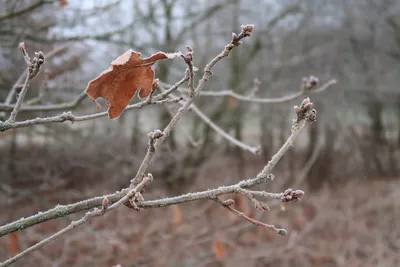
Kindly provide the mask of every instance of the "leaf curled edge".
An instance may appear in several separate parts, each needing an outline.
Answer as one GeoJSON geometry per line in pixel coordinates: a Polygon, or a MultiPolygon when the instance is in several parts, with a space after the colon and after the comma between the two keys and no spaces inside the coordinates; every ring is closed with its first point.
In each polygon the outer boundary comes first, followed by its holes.
{"type": "Polygon", "coordinates": [[[111,62],[111,66],[105,70],[97,77],[89,82],[85,92],[94,102],[99,109],[100,105],[96,101],[97,98],[101,97],[105,99],[108,106],[108,110],[109,118],[111,119],[119,117],[123,111],[140,88],[139,97],[142,98],[147,97],[150,93],[152,89],[152,85],[154,78],[154,71],[151,67],[159,60],[172,59],[181,55],[181,52],[171,53],[158,52],[147,58],[141,59],[142,54],[134,51],[130,49],[111,62]]]}

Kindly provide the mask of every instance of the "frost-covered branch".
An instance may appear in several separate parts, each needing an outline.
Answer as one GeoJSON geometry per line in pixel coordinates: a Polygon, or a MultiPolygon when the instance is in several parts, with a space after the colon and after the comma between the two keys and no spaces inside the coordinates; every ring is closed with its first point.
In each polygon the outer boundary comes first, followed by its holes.
{"type": "MultiPolygon", "coordinates": [[[[271,159],[261,172],[255,177],[241,181],[236,184],[226,186],[222,186],[217,188],[198,192],[189,193],[178,196],[152,200],[141,201],[136,203],[137,207],[142,209],[157,208],[189,202],[203,199],[207,199],[222,195],[233,193],[238,193],[245,194],[250,193],[256,196],[272,196],[264,193],[255,193],[251,191],[247,192],[241,190],[263,183],[274,180],[274,175],[272,175],[272,169],[287,151],[293,146],[294,142],[300,133],[308,124],[312,122],[310,119],[314,119],[314,110],[308,112],[308,118],[294,123],[291,134],[281,148],[271,159]]],[[[112,194],[93,198],[69,205],[59,205],[52,209],[8,224],[0,227],[0,237],[12,232],[22,230],[45,221],[54,219],[85,210],[89,210],[102,205],[102,201],[106,197],[111,205],[116,202],[128,194],[129,189],[124,189],[120,192],[112,194]]],[[[306,102],[310,101],[306,98],[306,102]]]]}
{"type": "MultiPolygon", "coordinates": [[[[262,209],[268,209],[265,205],[255,197],[269,197],[283,202],[296,201],[303,195],[303,191],[289,189],[281,193],[271,193],[263,191],[248,190],[248,188],[273,180],[272,170],[287,151],[293,146],[294,142],[302,130],[316,119],[316,113],[309,98],[305,98],[299,107],[295,106],[296,118],[293,122],[291,133],[287,140],[279,150],[255,177],[241,181],[237,183],[208,190],[153,200],[143,200],[140,192],[152,179],[151,174],[146,173],[151,162],[159,147],[166,139],[185,113],[191,108],[197,108],[192,104],[199,96],[212,74],[212,69],[220,60],[229,55],[231,50],[241,44],[241,40],[252,35],[254,25],[243,25],[239,34],[233,34],[232,39],[225,47],[223,51],[214,58],[206,65],[202,77],[196,86],[193,79],[194,75],[193,56],[190,49],[184,59],[188,67],[188,71],[182,79],[165,91],[153,97],[154,90],[157,86],[157,82],[153,82],[152,91],[144,101],[131,105],[125,109],[141,108],[147,105],[184,101],[167,126],[162,131],[158,130],[149,133],[149,146],[146,154],[129,187],[113,194],[94,198],[68,205],[59,205],[52,209],[32,216],[15,221],[0,227],[0,236],[28,228],[37,224],[84,210],[94,210],[86,213],[84,217],[31,247],[12,258],[0,264],[0,266],[7,266],[33,251],[54,240],[77,226],[82,225],[92,217],[101,215],[124,205],[139,209],[158,208],[203,199],[211,199],[252,224],[273,230],[278,233],[284,235],[286,230],[258,221],[247,216],[232,207],[232,201],[222,201],[217,197],[228,194],[242,194],[250,198],[256,207],[262,209]],[[186,81],[189,85],[189,97],[168,98],[186,81]]],[[[8,121],[0,123],[0,132],[13,128],[26,127],[38,124],[68,121],[81,121],[93,119],[107,115],[107,112],[80,116],[75,116],[68,112],[54,117],[40,118],[15,123],[15,118],[21,108],[24,95],[20,95],[8,121]]],[[[303,81],[301,93],[316,86],[317,80],[312,76],[303,81]]],[[[27,80],[37,74],[40,68],[32,62],[33,68],[28,64],[27,80]]],[[[231,141],[245,148],[245,145],[231,139],[231,141]]],[[[35,58],[40,59],[42,54],[37,54],[35,58]]],[[[256,152],[253,148],[248,147],[248,150],[256,152]]]]}

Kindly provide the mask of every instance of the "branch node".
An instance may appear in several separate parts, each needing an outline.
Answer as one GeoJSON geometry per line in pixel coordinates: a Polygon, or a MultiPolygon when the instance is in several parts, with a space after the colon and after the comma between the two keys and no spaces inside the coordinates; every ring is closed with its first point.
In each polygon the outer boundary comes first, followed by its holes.
{"type": "Polygon", "coordinates": [[[305,76],[302,80],[301,89],[299,90],[303,93],[306,93],[304,92],[309,91],[314,88],[319,84],[319,79],[317,77],[310,75],[312,76],[306,77],[305,76]]]}
{"type": "Polygon", "coordinates": [[[308,97],[304,99],[301,104],[300,107],[296,106],[295,105],[294,110],[297,116],[297,118],[295,121],[294,125],[295,127],[297,123],[298,124],[303,120],[305,120],[310,123],[314,122],[316,119],[316,110],[311,108],[313,107],[313,102],[310,102],[310,98],[308,98],[308,97]]]}
{"type": "Polygon", "coordinates": [[[224,207],[228,207],[236,203],[235,202],[233,199],[229,199],[224,201],[223,200],[223,205],[224,207]]]}
{"type": "Polygon", "coordinates": [[[301,190],[294,190],[290,188],[286,190],[285,191],[281,199],[282,202],[299,201],[301,197],[305,194],[305,192],[301,190]]]}
{"type": "Polygon", "coordinates": [[[274,181],[275,177],[275,175],[271,173],[272,174],[268,174],[267,177],[267,179],[271,180],[269,181],[274,181]]]}
{"type": "Polygon", "coordinates": [[[279,235],[286,236],[287,235],[287,231],[284,229],[278,229],[278,233],[279,235]]]}
{"type": "Polygon", "coordinates": [[[152,132],[151,131],[148,135],[149,139],[149,144],[148,142],[149,147],[149,151],[152,153],[155,153],[155,148],[154,143],[155,145],[155,140],[160,138],[164,135],[162,131],[157,129],[152,132]]]}

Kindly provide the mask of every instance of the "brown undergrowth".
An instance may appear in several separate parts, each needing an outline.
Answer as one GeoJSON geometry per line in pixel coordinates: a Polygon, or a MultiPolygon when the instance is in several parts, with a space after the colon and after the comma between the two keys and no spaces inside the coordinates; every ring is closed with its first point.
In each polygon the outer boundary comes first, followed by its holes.
{"type": "MultiPolygon", "coordinates": [[[[229,196],[236,201],[235,205],[248,216],[273,223],[291,230],[285,238],[262,228],[257,228],[238,218],[211,201],[201,201],[160,209],[127,212],[120,208],[113,214],[88,223],[87,227],[75,229],[72,233],[59,239],[35,252],[31,256],[18,262],[14,266],[113,266],[119,264],[123,266],[308,266],[398,266],[400,262],[400,226],[397,220],[400,215],[400,181],[378,179],[356,179],[333,187],[326,185],[321,191],[306,194],[296,206],[289,202],[283,207],[278,201],[267,202],[272,210],[263,212],[255,209],[247,198],[240,195],[229,196]]],[[[95,195],[109,192],[119,179],[121,184],[129,178],[129,171],[135,163],[135,157],[129,163],[111,157],[113,148],[98,153],[94,158],[90,148],[75,154],[73,149],[61,153],[56,148],[30,148],[28,157],[27,151],[18,150],[12,163],[19,166],[11,182],[13,191],[7,191],[7,186],[3,186],[0,196],[2,210],[1,223],[17,219],[24,215],[47,209],[59,204],[66,204],[95,195]]],[[[237,160],[220,151],[199,166],[196,172],[199,178],[186,185],[185,191],[197,191],[240,180],[234,167],[237,160]]],[[[68,217],[46,222],[9,236],[0,237],[0,257],[5,258],[32,245],[79,218],[81,214],[75,214],[68,217]]],[[[155,169],[153,185],[143,196],[147,199],[176,194],[167,188],[155,169]]],[[[247,156],[245,173],[250,177],[264,164],[259,157],[247,156]]],[[[262,185],[274,193],[283,190],[279,184],[262,185]]],[[[2,156],[2,169],[11,167],[2,156]]],[[[276,172],[277,177],[295,178],[276,172]]]]}

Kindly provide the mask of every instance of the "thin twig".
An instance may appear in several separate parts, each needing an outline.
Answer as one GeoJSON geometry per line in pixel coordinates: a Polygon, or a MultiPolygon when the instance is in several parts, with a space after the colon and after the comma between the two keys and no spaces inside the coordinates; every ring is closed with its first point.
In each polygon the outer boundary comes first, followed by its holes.
{"type": "MultiPolygon", "coordinates": [[[[16,92],[18,87],[20,87],[23,82],[25,76],[26,77],[28,74],[28,69],[25,69],[23,73],[19,76],[17,80],[9,92],[5,101],[4,104],[7,105],[11,104],[11,103],[16,92]]],[[[10,111],[12,111],[14,107],[10,105],[10,111]]],[[[2,109],[0,108],[0,110],[4,110],[2,109]]]]}
{"type": "Polygon", "coordinates": [[[237,210],[229,205],[227,205],[217,197],[213,198],[212,199],[223,207],[227,209],[231,212],[243,219],[248,221],[254,225],[257,226],[265,228],[273,231],[283,236],[287,234],[287,232],[285,229],[279,228],[273,225],[267,224],[251,218],[247,216],[243,213],[237,210]]]}
{"type": "Polygon", "coordinates": [[[25,81],[22,87],[21,91],[19,95],[16,103],[12,111],[8,120],[7,121],[8,123],[12,123],[14,122],[19,111],[21,107],[28,88],[29,84],[28,85],[30,79],[29,76],[29,71],[26,76],[25,81]]]}
{"type": "Polygon", "coordinates": [[[166,97],[178,89],[181,85],[187,81],[188,81],[188,77],[185,77],[173,85],[169,86],[169,89],[164,91],[165,92],[160,93],[158,96],[162,99],[166,97]]]}
{"type": "Polygon", "coordinates": [[[244,194],[244,195],[248,196],[252,195],[253,196],[264,197],[268,198],[277,199],[281,200],[284,195],[284,193],[273,193],[262,191],[257,191],[249,190],[241,188],[239,190],[238,188],[238,193],[244,194]]]}
{"type": "Polygon", "coordinates": [[[285,143],[279,150],[272,158],[260,173],[258,174],[256,179],[261,179],[267,177],[267,175],[271,173],[272,170],[285,153],[293,146],[295,140],[303,129],[304,129],[308,122],[305,120],[303,120],[298,123],[292,128],[292,133],[289,137],[285,143]]]}
{"type": "MultiPolygon", "coordinates": [[[[65,103],[58,104],[40,105],[35,105],[25,106],[20,108],[20,112],[33,111],[55,111],[60,110],[73,109],[77,107],[85,98],[87,96],[85,92],[82,92],[72,101],[65,103]]],[[[0,111],[9,111],[13,110],[14,106],[15,105],[8,104],[4,103],[6,104],[0,104],[0,111]]]]}
{"type": "MultiPolygon", "coordinates": [[[[137,172],[140,173],[142,173],[144,177],[144,172],[145,172],[147,168],[145,167],[151,162],[149,162],[156,151],[155,144],[156,140],[159,140],[164,134],[162,131],[158,130],[152,132],[148,135],[149,141],[149,146],[143,161],[139,168],[137,172]]],[[[131,187],[135,187],[136,185],[135,183],[139,180],[137,179],[132,179],[131,183],[131,187]]]]}
{"type": "MultiPolygon", "coordinates": [[[[0,110],[3,111],[12,111],[14,107],[14,106],[9,105],[13,102],[12,101],[18,87],[20,86],[22,82],[24,77],[28,74],[28,69],[26,69],[19,77],[9,92],[5,101],[4,104],[0,104],[0,110]],[[1,108],[4,106],[6,108],[1,108]]],[[[66,50],[67,46],[65,45],[56,48],[49,52],[44,55],[47,60],[53,57],[64,50],[66,50]]],[[[24,107],[22,107],[19,112],[24,111],[25,111],[24,107]]]]}
{"type": "MultiPolygon", "coordinates": [[[[192,135],[189,132],[186,128],[181,125],[178,125],[187,138],[189,142],[193,147],[197,147],[203,144],[203,140],[201,139],[200,139],[196,141],[192,135]]],[[[171,108],[167,106],[167,110],[171,116],[172,118],[174,115],[174,114],[171,109],[171,108]]]]}
{"type": "Polygon", "coordinates": [[[32,12],[33,10],[38,8],[46,4],[49,4],[55,1],[45,0],[47,1],[41,0],[39,0],[39,1],[35,3],[21,9],[14,12],[3,14],[5,15],[0,16],[0,21],[17,17],[29,12],[32,12]]]}
{"type": "Polygon", "coordinates": [[[190,94],[193,94],[195,90],[194,81],[194,74],[195,68],[193,64],[193,48],[190,46],[186,45],[186,50],[187,48],[188,52],[186,55],[181,55],[185,62],[188,66],[188,68],[185,76],[188,77],[188,85],[190,90],[190,94]]]}
{"type": "Polygon", "coordinates": [[[192,110],[208,125],[220,135],[230,142],[244,150],[251,152],[253,154],[260,154],[260,147],[253,147],[246,144],[235,138],[227,133],[217,125],[207,116],[199,109],[193,104],[190,108],[192,110]]]}
{"type": "Polygon", "coordinates": [[[35,57],[31,60],[23,42],[21,42],[18,47],[22,54],[24,58],[25,62],[27,66],[27,74],[24,83],[18,96],[17,101],[14,107],[7,122],[11,123],[15,122],[16,117],[21,107],[29,85],[29,80],[35,77],[38,73],[39,72],[42,65],[45,61],[45,57],[43,53],[41,51],[37,52],[35,52],[35,57]]]}
{"type": "MultiPolygon", "coordinates": [[[[46,124],[58,122],[63,122],[67,121],[76,122],[85,121],[107,116],[108,116],[108,112],[102,112],[88,115],[76,116],[69,112],[65,112],[61,114],[56,116],[41,118],[37,118],[29,120],[18,122],[8,122],[10,121],[2,122],[0,120],[0,133],[10,129],[27,127],[40,124],[46,124]]],[[[182,98],[174,98],[172,99],[167,99],[155,101],[147,102],[146,100],[138,103],[127,106],[125,110],[139,109],[146,106],[151,105],[170,103],[176,103],[182,100],[182,98]]]]}
{"type": "Polygon", "coordinates": [[[307,161],[303,166],[303,167],[298,173],[296,176],[294,183],[291,185],[294,187],[298,187],[302,183],[309,173],[310,170],[313,166],[318,158],[323,146],[323,144],[321,140],[319,140],[310,157],[307,161]]]}
{"type": "MultiPolygon", "coordinates": [[[[268,104],[275,104],[287,102],[298,98],[306,93],[319,93],[329,88],[338,82],[335,80],[330,80],[318,88],[318,89],[301,92],[301,91],[284,96],[275,98],[260,98],[255,96],[251,94],[247,96],[236,93],[232,90],[212,91],[204,91],[200,92],[200,96],[209,96],[213,97],[218,96],[230,96],[238,100],[243,101],[255,103],[268,104]]],[[[191,93],[189,88],[179,88],[179,91],[187,93],[191,93]]],[[[168,84],[159,82],[163,86],[171,86],[168,84]]]]}

